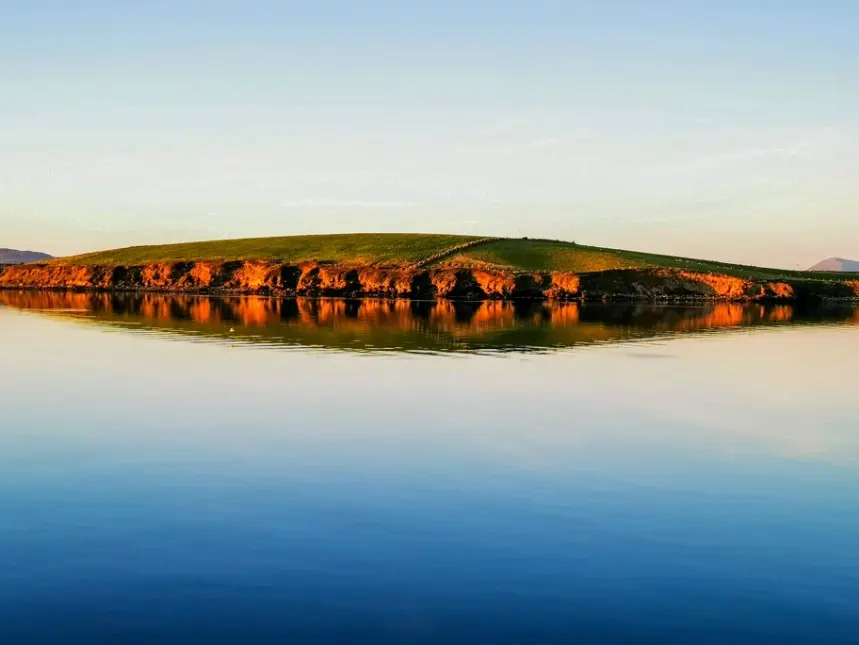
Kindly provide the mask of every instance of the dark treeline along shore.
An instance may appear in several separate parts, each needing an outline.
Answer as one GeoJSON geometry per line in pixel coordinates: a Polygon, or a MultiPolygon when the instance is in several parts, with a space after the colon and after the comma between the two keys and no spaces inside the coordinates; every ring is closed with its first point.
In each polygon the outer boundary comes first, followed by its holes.
{"type": "Polygon", "coordinates": [[[563,241],[420,234],[347,234],[232,240],[129,248],[0,268],[0,288],[109,291],[133,291],[208,294],[251,294],[287,297],[374,297],[420,299],[444,298],[470,300],[492,299],[559,300],[638,300],[689,301],[700,300],[798,302],[829,300],[859,300],[859,274],[788,271],[579,245],[563,241]]]}
{"type": "Polygon", "coordinates": [[[358,299],[285,299],[251,296],[220,297],[145,293],[113,293],[0,290],[0,306],[64,319],[136,332],[168,334],[190,340],[330,349],[344,351],[409,351],[432,352],[503,351],[539,351],[599,343],[615,343],[699,333],[809,325],[859,325],[859,306],[843,303],[824,303],[808,307],[786,304],[712,302],[696,304],[610,303],[584,303],[560,301],[485,301],[358,299]]]}

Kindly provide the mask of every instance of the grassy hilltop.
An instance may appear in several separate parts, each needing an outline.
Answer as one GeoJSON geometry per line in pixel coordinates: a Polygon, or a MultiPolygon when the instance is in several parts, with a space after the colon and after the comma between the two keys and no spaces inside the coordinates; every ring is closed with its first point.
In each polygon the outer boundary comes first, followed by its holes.
{"type": "Polygon", "coordinates": [[[329,234],[223,240],[148,246],[137,246],[58,259],[63,264],[110,265],[132,265],[159,262],[237,260],[277,260],[285,262],[319,261],[324,262],[394,266],[406,266],[477,237],[471,236],[422,234],[329,234]]]}
{"type": "MultiPolygon", "coordinates": [[[[276,260],[288,263],[311,261],[336,264],[405,267],[421,263],[425,266],[440,265],[505,269],[511,271],[558,271],[574,273],[588,273],[616,269],[667,268],[728,275],[754,280],[773,280],[795,278],[831,281],[837,276],[824,272],[801,272],[747,266],[711,261],[581,245],[570,242],[521,238],[482,238],[475,236],[424,234],[385,234],[310,235],[198,242],[164,245],[131,247],[57,259],[53,263],[84,265],[136,265],[159,262],[243,260],[276,260]],[[474,245],[463,249],[457,248],[469,243],[474,245]]],[[[859,275],[841,273],[837,277],[841,280],[859,275]]]]}

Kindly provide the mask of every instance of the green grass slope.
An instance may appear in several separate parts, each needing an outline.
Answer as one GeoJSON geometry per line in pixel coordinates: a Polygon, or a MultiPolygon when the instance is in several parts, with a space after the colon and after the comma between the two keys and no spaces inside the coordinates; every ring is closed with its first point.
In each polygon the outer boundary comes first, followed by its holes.
{"type": "Polygon", "coordinates": [[[311,261],[389,266],[406,266],[463,243],[476,238],[472,236],[424,234],[354,234],[310,235],[197,242],[152,246],[138,246],[57,259],[58,263],[90,265],[133,265],[157,262],[235,260],[279,260],[285,262],[311,261]]]}
{"type": "MultiPolygon", "coordinates": [[[[763,280],[776,280],[784,278],[826,280],[850,278],[851,274],[834,274],[822,272],[802,272],[741,265],[696,259],[580,245],[561,241],[518,239],[497,239],[463,251],[440,261],[455,264],[471,264],[525,271],[560,271],[576,273],[584,273],[618,269],[634,269],[667,268],[728,275],[744,278],[763,280]]],[[[851,276],[859,278],[859,273],[851,276]]]]}

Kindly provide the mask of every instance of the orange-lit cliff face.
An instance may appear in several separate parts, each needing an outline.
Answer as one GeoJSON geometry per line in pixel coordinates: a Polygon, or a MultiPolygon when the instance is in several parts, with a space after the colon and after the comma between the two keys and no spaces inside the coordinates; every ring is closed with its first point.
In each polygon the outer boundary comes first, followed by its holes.
{"type": "Polygon", "coordinates": [[[0,274],[0,288],[232,294],[258,294],[282,296],[366,296],[404,298],[600,300],[605,299],[668,299],[753,301],[760,300],[787,301],[806,298],[859,299],[859,282],[817,282],[813,281],[779,282],[752,281],[730,276],[663,269],[641,270],[614,270],[580,275],[554,272],[519,273],[512,271],[450,267],[401,269],[369,266],[357,267],[309,263],[290,265],[268,261],[234,261],[230,262],[175,262],[123,267],[34,264],[5,267],[0,274]]]}

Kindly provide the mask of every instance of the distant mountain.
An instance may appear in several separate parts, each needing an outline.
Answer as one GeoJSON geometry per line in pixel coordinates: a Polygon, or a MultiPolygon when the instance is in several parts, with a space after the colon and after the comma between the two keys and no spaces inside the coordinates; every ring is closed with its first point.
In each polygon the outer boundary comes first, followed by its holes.
{"type": "Polygon", "coordinates": [[[808,271],[820,271],[843,272],[859,272],[859,261],[854,261],[841,258],[837,258],[833,257],[825,260],[811,267],[808,271]]]}
{"type": "Polygon", "coordinates": [[[0,264],[19,264],[51,259],[50,255],[43,253],[28,251],[22,251],[4,248],[0,248],[0,264]]]}

